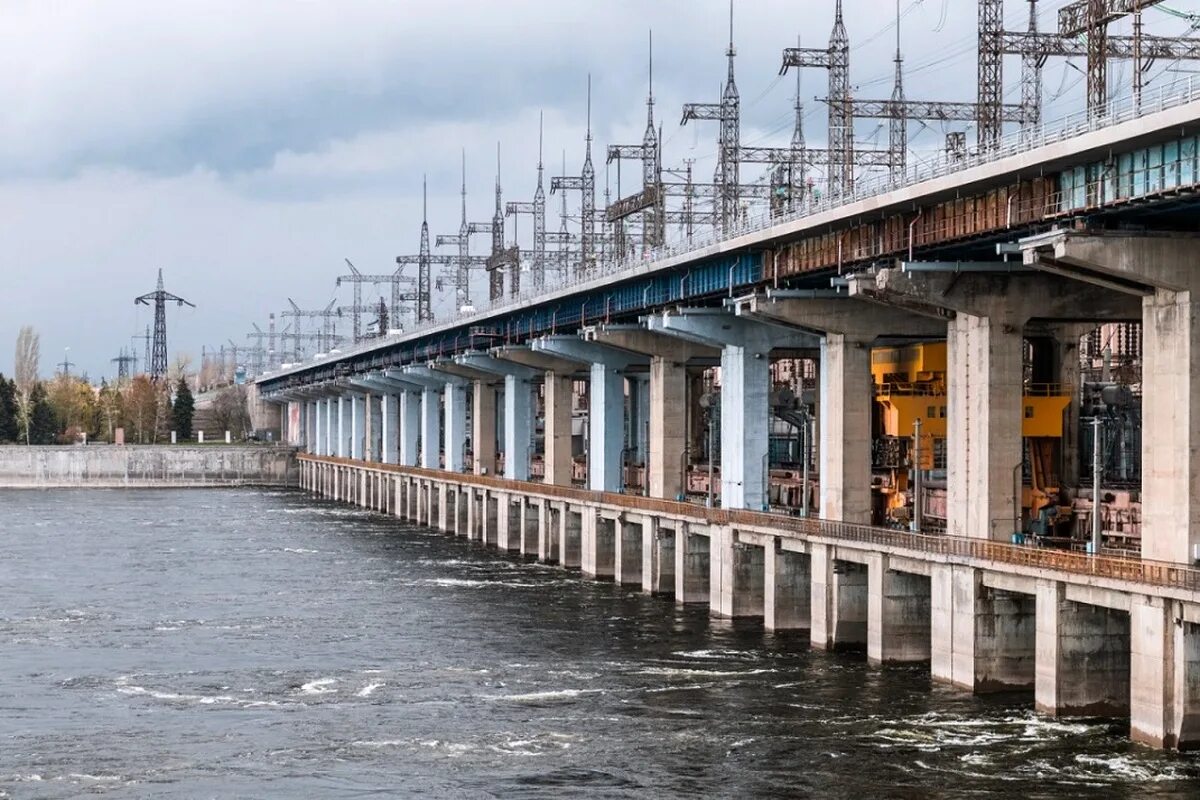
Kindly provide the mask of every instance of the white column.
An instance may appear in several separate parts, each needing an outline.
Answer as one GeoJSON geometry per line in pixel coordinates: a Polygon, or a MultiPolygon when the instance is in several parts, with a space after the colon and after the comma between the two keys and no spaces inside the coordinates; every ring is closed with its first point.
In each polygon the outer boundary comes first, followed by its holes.
{"type": "Polygon", "coordinates": [[[444,403],[445,423],[444,466],[447,471],[458,472],[463,471],[466,436],[466,389],[461,383],[446,383],[444,390],[444,403]]]}
{"type": "Polygon", "coordinates": [[[397,450],[399,423],[400,417],[398,399],[395,394],[384,394],[381,398],[382,462],[392,464],[398,464],[397,450]]]}
{"type": "Polygon", "coordinates": [[[595,491],[619,492],[622,484],[622,471],[621,455],[624,441],[623,418],[625,402],[624,391],[624,378],[618,369],[598,363],[591,366],[589,417],[588,472],[589,488],[595,491]]]}
{"type": "Polygon", "coordinates": [[[515,480],[529,480],[529,458],[532,445],[532,386],[530,381],[514,375],[506,375],[505,379],[504,402],[504,412],[505,420],[504,429],[505,477],[515,480]]]}
{"type": "Polygon", "coordinates": [[[422,392],[421,407],[421,466],[428,469],[436,469],[440,467],[440,446],[441,430],[439,410],[439,404],[440,392],[430,387],[426,387],[422,392]]]}
{"type": "Polygon", "coordinates": [[[418,392],[405,390],[399,394],[399,427],[400,433],[399,464],[406,466],[418,466],[418,447],[421,422],[421,397],[418,392]]]}
{"type": "Polygon", "coordinates": [[[348,447],[350,433],[350,421],[346,418],[350,415],[348,411],[349,399],[344,395],[339,395],[337,399],[337,436],[336,455],[341,458],[346,458],[349,452],[348,447]]]}
{"type": "Polygon", "coordinates": [[[769,354],[738,345],[726,345],[721,352],[721,503],[722,507],[760,510],[766,507],[766,484],[768,441],[769,387],[769,354]]]}

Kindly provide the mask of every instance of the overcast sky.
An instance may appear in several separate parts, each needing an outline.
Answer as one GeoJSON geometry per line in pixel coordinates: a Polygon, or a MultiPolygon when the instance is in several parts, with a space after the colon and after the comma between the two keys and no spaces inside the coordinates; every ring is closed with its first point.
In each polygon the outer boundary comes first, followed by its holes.
{"type": "MultiPolygon", "coordinates": [[[[198,306],[168,311],[169,350],[199,358],[202,345],[247,344],[246,332],[294,299],[306,309],[327,304],[346,256],[367,272],[392,272],[396,255],[417,251],[423,173],[429,176],[429,214],[433,234],[457,232],[460,147],[467,151],[469,216],[482,222],[492,217],[496,142],[500,140],[505,200],[529,200],[534,189],[538,114],[544,110],[547,174],[556,174],[565,149],[568,172],[577,174],[582,160],[587,76],[592,73],[594,149],[602,189],[604,145],[639,142],[645,122],[647,33],[654,32],[654,89],[666,139],[665,166],[695,157],[699,176],[712,174],[716,133],[713,122],[678,127],[682,102],[715,100],[726,70],[727,0],[176,0],[0,0],[0,339],[0,371],[11,374],[16,330],[30,323],[41,333],[43,375],[51,375],[64,354],[94,378],[116,372],[110,360],[152,321],[152,310],[132,304],[135,296],[152,290],[160,266],[168,289],[198,306]]],[[[777,76],[781,50],[797,42],[820,47],[829,39],[834,0],[735,0],[737,76],[743,102],[743,143],[785,144],[791,133],[794,78],[777,76]]],[[[908,97],[927,99],[974,99],[976,7],[970,0],[901,0],[908,97]]],[[[887,98],[893,76],[895,0],[845,0],[855,92],[859,97],[887,98]]],[[[1046,66],[1047,117],[1075,111],[1080,105],[1080,69],[1057,60],[1046,66]]],[[[815,147],[824,143],[824,74],[804,74],[808,141],[815,147]]],[[[938,149],[944,129],[912,125],[914,149],[938,149]]],[[[1179,33],[1188,23],[1160,10],[1146,19],[1155,33],[1179,33]]],[[[1028,3],[1007,0],[1007,26],[1025,29],[1028,3]]],[[[856,137],[886,144],[886,131],[863,121],[856,137]]],[[[1007,95],[1017,100],[1018,62],[1006,63],[1007,95]]],[[[1051,29],[1059,0],[1041,0],[1043,29],[1051,29]]],[[[1197,12],[1200,0],[1175,0],[1170,9],[1197,12]]],[[[1113,86],[1129,81],[1126,66],[1112,68],[1113,86]]],[[[627,166],[622,189],[632,189],[637,167],[627,166]]],[[[473,296],[486,293],[482,277],[474,279],[473,296]]]]}

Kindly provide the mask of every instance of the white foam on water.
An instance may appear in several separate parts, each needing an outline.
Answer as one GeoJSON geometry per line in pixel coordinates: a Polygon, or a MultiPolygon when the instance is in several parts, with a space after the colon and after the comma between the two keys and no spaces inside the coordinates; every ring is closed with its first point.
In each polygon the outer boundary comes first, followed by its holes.
{"type": "Polygon", "coordinates": [[[381,682],[374,682],[376,683],[371,683],[356,692],[356,696],[364,698],[368,697],[376,690],[384,686],[385,684],[381,682]]]}
{"type": "Polygon", "coordinates": [[[520,694],[506,695],[487,695],[485,699],[521,703],[530,703],[564,701],[569,701],[584,694],[601,693],[603,690],[591,689],[563,689],[559,690],[550,690],[520,694]]]}
{"type": "Polygon", "coordinates": [[[314,549],[285,547],[287,548],[283,548],[283,552],[298,554],[318,554],[320,551],[314,549]]]}
{"type": "Polygon", "coordinates": [[[776,672],[777,670],[766,668],[747,670],[712,670],[685,668],[657,667],[648,667],[638,670],[637,674],[666,676],[671,677],[738,677],[776,672]]]}
{"type": "Polygon", "coordinates": [[[304,684],[300,687],[302,693],[308,695],[316,695],[332,693],[338,691],[331,686],[337,682],[337,678],[320,678],[304,684]]]}

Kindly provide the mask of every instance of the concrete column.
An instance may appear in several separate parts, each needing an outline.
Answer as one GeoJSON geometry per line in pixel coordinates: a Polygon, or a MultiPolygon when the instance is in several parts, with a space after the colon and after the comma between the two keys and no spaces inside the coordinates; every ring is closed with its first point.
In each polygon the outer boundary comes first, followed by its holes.
{"type": "Polygon", "coordinates": [[[544,481],[550,485],[571,486],[573,469],[571,424],[572,420],[572,378],[568,375],[546,373],[544,388],[545,417],[544,422],[544,481]]]}
{"type": "Polygon", "coordinates": [[[675,534],[673,530],[661,526],[659,517],[647,515],[643,518],[642,533],[642,590],[647,593],[661,595],[673,595],[675,588],[675,534]]]}
{"type": "Polygon", "coordinates": [[[399,464],[406,466],[418,466],[422,400],[419,393],[412,391],[404,391],[399,394],[399,420],[400,442],[398,454],[399,464]]]}
{"type": "Polygon", "coordinates": [[[584,575],[596,579],[612,579],[615,571],[615,520],[599,517],[595,509],[586,508],[581,516],[581,569],[584,575]]]}
{"type": "Polygon", "coordinates": [[[560,539],[558,533],[559,526],[558,517],[558,512],[551,503],[545,500],[538,500],[538,541],[537,552],[538,560],[544,563],[557,563],[559,559],[559,549],[560,539]]]}
{"type": "Polygon", "coordinates": [[[1035,704],[1039,711],[1052,715],[1124,716],[1130,712],[1130,614],[1066,599],[1064,584],[1052,581],[1038,581],[1037,599],[1035,704]]]}
{"type": "Polygon", "coordinates": [[[428,469],[437,469],[441,467],[440,451],[441,443],[440,392],[427,386],[422,392],[421,409],[421,467],[428,469]]]}
{"type": "Polygon", "coordinates": [[[685,467],[683,461],[686,445],[687,401],[687,377],[685,365],[655,355],[650,361],[649,399],[649,428],[650,436],[646,460],[650,497],[678,500],[683,494],[682,471],[685,467]]]}
{"type": "Polygon", "coordinates": [[[337,440],[336,455],[341,458],[348,457],[350,452],[349,448],[351,433],[351,424],[348,418],[350,414],[349,403],[349,398],[344,395],[339,395],[337,399],[337,440]]]}
{"type": "Polygon", "coordinates": [[[629,443],[635,463],[646,464],[650,404],[649,393],[649,375],[634,375],[628,377],[630,405],[630,432],[629,443]]]}
{"type": "Polygon", "coordinates": [[[625,401],[624,388],[624,378],[619,369],[604,363],[596,363],[591,366],[589,388],[589,410],[588,484],[593,491],[619,492],[623,486],[624,412],[625,401]]]}
{"type": "MultiPolygon", "coordinates": [[[[1142,554],[1144,558],[1190,564],[1200,558],[1200,345],[1200,292],[1159,290],[1143,300],[1142,517],[1142,554]]],[[[1194,253],[1188,267],[1194,269],[1194,253]]]]}
{"type": "Polygon", "coordinates": [[[539,516],[540,504],[534,505],[522,494],[520,505],[521,531],[521,544],[520,551],[523,556],[535,559],[539,557],[540,549],[540,527],[539,516]]]}
{"type": "Polygon", "coordinates": [[[389,464],[398,464],[398,432],[400,428],[400,409],[397,395],[389,393],[381,396],[381,425],[382,447],[381,453],[383,462],[389,464]]]}
{"type": "Polygon", "coordinates": [[[865,565],[837,560],[833,548],[826,545],[811,544],[810,640],[813,647],[830,650],[864,650],[867,644],[868,590],[867,570],[865,565]]]}
{"type": "Polygon", "coordinates": [[[868,615],[867,648],[868,660],[873,663],[898,663],[928,661],[931,657],[931,589],[928,576],[892,571],[887,555],[872,555],[868,568],[868,615]]]}
{"type": "Polygon", "coordinates": [[[643,523],[620,518],[616,523],[614,570],[614,579],[617,583],[641,586],[643,582],[643,523]]]}
{"type": "Polygon", "coordinates": [[[464,467],[466,436],[466,387],[458,382],[445,384],[443,405],[445,416],[444,429],[444,470],[451,472],[462,472],[464,467]]]}
{"type": "Polygon", "coordinates": [[[1194,749],[1200,746],[1200,625],[1183,620],[1183,605],[1161,598],[1134,596],[1131,600],[1131,650],[1130,695],[1131,739],[1155,747],[1194,749]]]}
{"type": "Polygon", "coordinates": [[[337,430],[335,407],[338,403],[332,398],[326,398],[324,402],[325,404],[325,413],[324,440],[323,455],[330,456],[338,454],[338,449],[336,443],[340,436],[337,430]]]}
{"type": "Polygon", "coordinates": [[[810,558],[807,554],[788,551],[780,548],[780,541],[776,539],[773,546],[764,550],[763,610],[764,628],[775,631],[808,629],[811,624],[811,606],[812,598],[810,558]]]}
{"type": "Polygon", "coordinates": [[[872,378],[870,370],[870,339],[830,333],[821,342],[820,386],[820,515],[822,519],[867,524],[871,522],[872,407],[873,403],[872,378]]]}
{"type": "Polygon", "coordinates": [[[560,557],[559,563],[566,568],[577,569],[581,568],[582,538],[582,515],[572,510],[570,506],[564,505],[560,517],[560,543],[559,547],[560,557]]]}
{"type": "Polygon", "coordinates": [[[383,406],[386,395],[368,395],[366,397],[368,412],[367,423],[369,450],[367,458],[372,461],[384,461],[385,432],[383,406]]]}
{"type": "Polygon", "coordinates": [[[769,373],[769,348],[729,344],[721,350],[721,505],[727,508],[763,510],[767,505],[766,491],[770,378],[769,373]]]}
{"type": "Polygon", "coordinates": [[[710,540],[710,611],[713,615],[731,618],[761,616],[763,612],[764,578],[764,561],[763,548],[738,541],[735,529],[727,526],[712,526],[710,540]]]}
{"type": "Polygon", "coordinates": [[[947,472],[948,534],[1007,541],[1017,528],[1014,471],[1023,459],[1022,416],[1023,384],[1023,326],[1011,320],[959,313],[948,326],[948,468],[947,472]]]}
{"type": "Polygon", "coordinates": [[[532,448],[533,413],[532,394],[533,387],[531,381],[516,375],[506,375],[504,379],[504,431],[505,477],[514,480],[529,480],[529,467],[532,448]]]}
{"type": "Polygon", "coordinates": [[[326,399],[319,399],[313,403],[313,411],[312,415],[314,427],[311,452],[316,455],[321,456],[328,455],[325,451],[326,438],[325,427],[327,423],[327,419],[325,411],[326,399]]]}
{"type": "Polygon", "coordinates": [[[686,523],[678,522],[675,529],[675,603],[680,604],[708,603],[710,599],[710,540],[708,536],[692,533],[686,523]]]}
{"type": "Polygon", "coordinates": [[[472,426],[473,473],[478,475],[485,474],[490,475],[495,473],[496,457],[496,388],[494,384],[481,380],[473,381],[472,426]]]}
{"type": "Polygon", "coordinates": [[[1034,684],[1036,602],[1033,596],[984,586],[979,570],[961,565],[934,564],[931,571],[931,667],[934,678],[980,693],[1032,688],[1034,684]]]}
{"type": "Polygon", "coordinates": [[[366,400],[365,396],[360,394],[352,394],[350,400],[352,411],[350,449],[350,458],[360,460],[364,459],[364,446],[366,439],[366,410],[365,406],[366,400]]]}

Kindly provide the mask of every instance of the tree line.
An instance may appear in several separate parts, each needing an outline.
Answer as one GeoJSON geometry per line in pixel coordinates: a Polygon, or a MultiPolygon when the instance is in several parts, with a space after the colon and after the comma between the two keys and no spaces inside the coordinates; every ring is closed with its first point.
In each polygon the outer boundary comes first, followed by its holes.
{"type": "MultiPolygon", "coordinates": [[[[37,334],[27,325],[18,334],[14,374],[10,379],[0,372],[0,442],[34,445],[72,444],[84,441],[115,442],[118,430],[124,430],[124,440],[129,443],[153,443],[169,441],[172,430],[182,442],[193,438],[195,400],[182,362],[175,381],[156,384],[145,375],[139,375],[118,385],[103,382],[96,387],[83,377],[61,374],[48,381],[38,377],[39,343],[37,334]]],[[[221,391],[211,405],[210,418],[220,429],[232,431],[240,438],[250,431],[250,420],[242,387],[232,386],[221,391]]]]}

